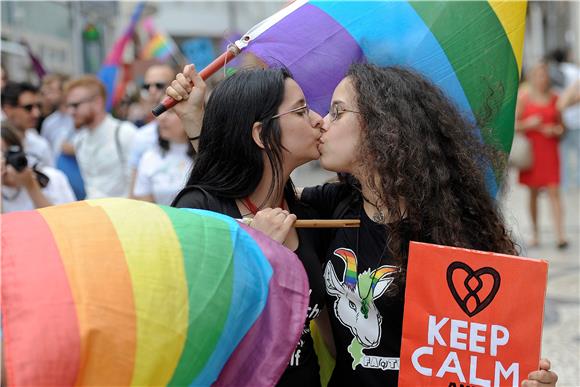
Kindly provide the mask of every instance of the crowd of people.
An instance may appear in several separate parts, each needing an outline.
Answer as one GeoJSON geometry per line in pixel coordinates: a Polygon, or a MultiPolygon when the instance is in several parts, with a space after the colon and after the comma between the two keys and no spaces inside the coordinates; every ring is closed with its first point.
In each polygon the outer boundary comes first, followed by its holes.
{"type": "Polygon", "coordinates": [[[124,117],[115,117],[106,110],[107,95],[104,84],[95,76],[85,75],[72,79],[57,73],[44,75],[39,88],[27,82],[11,82],[3,68],[2,99],[2,213],[27,210],[79,200],[107,197],[129,197],[168,205],[183,186],[193,162],[193,150],[174,112],[168,112],[155,120],[150,111],[159,102],[176,73],[170,65],[152,65],[145,73],[137,110],[149,114],[132,115],[133,122],[124,117]]]}
{"type": "MultiPolygon", "coordinates": [[[[474,134],[474,129],[437,86],[409,68],[354,64],[333,93],[328,115],[322,117],[310,109],[301,88],[285,69],[242,70],[220,82],[210,95],[193,65],[186,66],[180,74],[167,65],[154,65],[145,72],[141,104],[147,112],[167,94],[184,102],[157,118],[145,115],[134,122],[113,117],[106,109],[105,87],[96,77],[87,75],[71,79],[55,74],[43,78],[41,87],[9,81],[2,85],[2,212],[34,209],[86,198],[127,197],[178,207],[208,209],[237,218],[248,217],[252,225],[295,252],[306,269],[310,285],[309,311],[303,335],[278,385],[320,385],[319,368],[309,325],[314,319],[337,362],[329,384],[397,385],[398,363],[388,368],[355,364],[354,344],[376,356],[397,359],[400,354],[408,246],[410,240],[516,255],[519,251],[502,219],[498,204],[487,192],[481,164],[501,157],[494,148],[486,146],[474,134]],[[337,173],[338,181],[314,187],[295,187],[290,177],[297,167],[318,158],[323,168],[337,173]],[[361,227],[323,232],[291,227],[297,218],[360,218],[361,227]],[[358,287],[350,306],[360,318],[348,322],[333,305],[339,302],[341,281],[363,281],[366,274],[374,286],[358,287]],[[375,307],[380,327],[378,337],[367,334],[367,317],[371,304],[375,307]],[[347,275],[347,266],[356,272],[347,275]]],[[[515,129],[524,133],[532,145],[535,160],[530,168],[520,172],[520,182],[530,187],[530,210],[536,228],[533,243],[539,243],[537,224],[537,196],[545,187],[551,199],[559,247],[567,247],[559,195],[560,174],[559,139],[568,133],[560,117],[579,103],[578,85],[567,88],[560,99],[550,91],[548,66],[540,64],[529,71],[529,81],[519,94],[515,129]]],[[[538,370],[531,373],[524,385],[555,385],[557,377],[547,360],[540,360],[538,370]]]]}

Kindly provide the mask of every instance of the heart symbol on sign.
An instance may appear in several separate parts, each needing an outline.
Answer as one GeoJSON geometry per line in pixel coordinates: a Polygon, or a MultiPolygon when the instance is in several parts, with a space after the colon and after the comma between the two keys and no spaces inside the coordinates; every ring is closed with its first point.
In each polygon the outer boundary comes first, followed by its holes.
{"type": "Polygon", "coordinates": [[[455,300],[459,306],[469,317],[473,317],[487,307],[493,300],[499,290],[501,279],[499,273],[491,267],[484,267],[475,271],[465,263],[461,262],[452,262],[447,269],[447,280],[448,286],[455,300]],[[461,284],[456,284],[454,280],[454,271],[461,270],[465,276],[461,284]],[[484,286],[489,280],[493,280],[492,286],[484,286]],[[459,293],[458,289],[463,293],[468,292],[462,297],[459,293]]]}

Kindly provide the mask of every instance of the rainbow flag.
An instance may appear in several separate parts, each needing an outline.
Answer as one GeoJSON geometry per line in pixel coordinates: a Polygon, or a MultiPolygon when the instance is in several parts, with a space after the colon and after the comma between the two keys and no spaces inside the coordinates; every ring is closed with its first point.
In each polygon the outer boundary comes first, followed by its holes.
{"type": "Polygon", "coordinates": [[[308,304],[308,281],[301,263],[293,253],[274,241],[226,216],[206,211],[178,209],[125,199],[101,199],[2,215],[2,252],[1,273],[4,358],[9,385],[107,386],[216,385],[238,384],[251,385],[274,385],[285,368],[302,331],[308,304]]]}
{"type": "MultiPolygon", "coordinates": [[[[258,24],[236,43],[239,48],[254,54],[271,66],[286,65],[304,91],[308,102],[314,110],[324,115],[328,112],[332,92],[353,62],[368,62],[383,66],[396,65],[409,66],[429,78],[443,90],[473,123],[478,115],[488,117],[492,133],[482,139],[507,153],[510,151],[514,132],[514,112],[521,66],[526,7],[526,1],[316,1],[296,0],[274,15],[258,24]]],[[[488,179],[492,193],[496,190],[493,172],[488,179]]]]}
{"type": "Polygon", "coordinates": [[[146,60],[157,59],[164,61],[168,59],[174,52],[174,47],[167,37],[155,28],[152,17],[149,16],[143,20],[142,24],[150,39],[143,49],[140,55],[142,59],[146,60]]]}
{"type": "Polygon", "coordinates": [[[123,33],[114,44],[107,56],[97,75],[105,86],[107,97],[106,105],[107,111],[110,111],[123,97],[127,83],[130,79],[130,69],[123,65],[123,54],[127,45],[132,39],[136,27],[145,7],[145,2],[142,1],[136,4],[129,24],[123,33]]]}
{"type": "Polygon", "coordinates": [[[147,43],[142,52],[141,57],[146,60],[157,59],[164,61],[168,59],[172,54],[172,47],[166,37],[158,33],[147,43]]]}

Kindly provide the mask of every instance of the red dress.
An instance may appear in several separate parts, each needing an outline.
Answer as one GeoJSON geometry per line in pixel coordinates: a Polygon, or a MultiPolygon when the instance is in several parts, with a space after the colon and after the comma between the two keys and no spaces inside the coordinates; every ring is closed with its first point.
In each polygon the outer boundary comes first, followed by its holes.
{"type": "MultiPolygon", "coordinates": [[[[560,182],[560,160],[558,147],[559,137],[549,137],[542,133],[539,127],[527,130],[525,133],[531,144],[533,155],[533,162],[531,167],[526,170],[520,171],[519,179],[520,183],[535,188],[550,186],[557,186],[560,182]]],[[[524,120],[530,116],[539,115],[541,118],[542,125],[555,125],[561,123],[560,115],[556,107],[557,96],[553,93],[548,104],[538,104],[530,100],[525,96],[523,111],[520,120],[524,120]]]]}

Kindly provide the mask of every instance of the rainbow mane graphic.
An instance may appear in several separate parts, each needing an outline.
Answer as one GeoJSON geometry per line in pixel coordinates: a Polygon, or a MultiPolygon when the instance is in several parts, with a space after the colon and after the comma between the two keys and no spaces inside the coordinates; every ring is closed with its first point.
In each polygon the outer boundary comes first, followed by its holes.
{"type": "Polygon", "coordinates": [[[2,215],[2,336],[8,385],[98,386],[223,385],[274,385],[283,372],[302,331],[308,303],[308,282],[301,263],[294,254],[276,242],[228,217],[207,211],[178,209],[125,199],[101,199],[2,215]]]}

